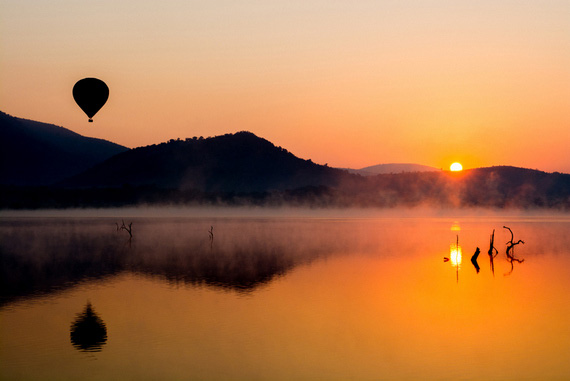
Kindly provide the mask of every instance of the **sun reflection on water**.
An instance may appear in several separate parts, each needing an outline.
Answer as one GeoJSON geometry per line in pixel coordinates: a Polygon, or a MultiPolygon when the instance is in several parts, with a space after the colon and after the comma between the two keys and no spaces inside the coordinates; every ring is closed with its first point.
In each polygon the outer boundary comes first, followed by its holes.
{"type": "Polygon", "coordinates": [[[462,260],[462,250],[461,246],[454,243],[452,244],[450,244],[450,256],[449,256],[451,264],[454,266],[456,266],[460,267],[462,260]]]}

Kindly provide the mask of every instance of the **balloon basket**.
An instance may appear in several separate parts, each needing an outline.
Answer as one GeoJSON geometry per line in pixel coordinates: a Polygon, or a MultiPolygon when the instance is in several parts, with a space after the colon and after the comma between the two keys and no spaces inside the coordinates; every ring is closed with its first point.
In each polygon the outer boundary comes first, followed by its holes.
{"type": "Polygon", "coordinates": [[[93,119],[90,118],[88,121],[91,123],[92,121],[93,123],[93,119]]]}

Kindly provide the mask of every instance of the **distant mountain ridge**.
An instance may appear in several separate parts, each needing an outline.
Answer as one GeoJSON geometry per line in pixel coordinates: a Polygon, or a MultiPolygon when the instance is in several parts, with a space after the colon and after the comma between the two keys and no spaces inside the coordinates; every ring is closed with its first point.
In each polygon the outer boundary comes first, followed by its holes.
{"type": "Polygon", "coordinates": [[[128,148],[105,140],[86,137],[59,126],[14,117],[0,111],[0,184],[9,185],[48,185],[53,184],[75,174],[82,172],[92,166],[118,153],[128,150],[128,148]]]}
{"type": "Polygon", "coordinates": [[[407,172],[420,172],[439,171],[440,169],[433,167],[418,164],[408,163],[387,163],[385,164],[380,164],[366,167],[358,169],[346,169],[348,172],[365,176],[372,176],[380,174],[402,173],[407,172]]]}

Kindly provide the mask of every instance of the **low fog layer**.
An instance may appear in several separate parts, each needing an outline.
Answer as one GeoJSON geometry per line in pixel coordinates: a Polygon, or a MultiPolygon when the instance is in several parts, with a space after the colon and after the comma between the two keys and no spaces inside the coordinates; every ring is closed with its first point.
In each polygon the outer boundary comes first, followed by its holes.
{"type": "Polygon", "coordinates": [[[322,208],[290,207],[286,206],[276,207],[254,206],[195,206],[172,205],[168,206],[135,206],[115,208],[78,208],[56,209],[12,209],[0,211],[0,218],[43,218],[60,217],[83,218],[139,218],[143,217],[154,218],[211,218],[222,217],[251,218],[261,217],[282,218],[393,218],[432,218],[483,217],[502,220],[513,217],[520,218],[545,218],[566,221],[570,216],[567,212],[555,209],[477,208],[435,208],[427,206],[384,208],[346,208],[336,207],[322,208]]]}

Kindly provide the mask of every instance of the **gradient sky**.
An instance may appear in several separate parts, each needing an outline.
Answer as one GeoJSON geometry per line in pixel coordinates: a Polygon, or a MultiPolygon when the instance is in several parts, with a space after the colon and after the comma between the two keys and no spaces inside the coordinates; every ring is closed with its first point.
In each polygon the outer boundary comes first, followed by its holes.
{"type": "Polygon", "coordinates": [[[14,116],[56,124],[87,136],[103,138],[132,148],[178,138],[219,135],[246,129],[301,157],[332,166],[359,168],[380,163],[411,162],[447,169],[453,160],[461,162],[465,168],[495,165],[510,165],[570,173],[570,0],[389,1],[205,0],[88,0],[0,0],[0,110],[14,116]],[[76,81],[84,77],[99,77],[110,86],[110,99],[91,124],[74,102],[70,91],[76,81]]]}

